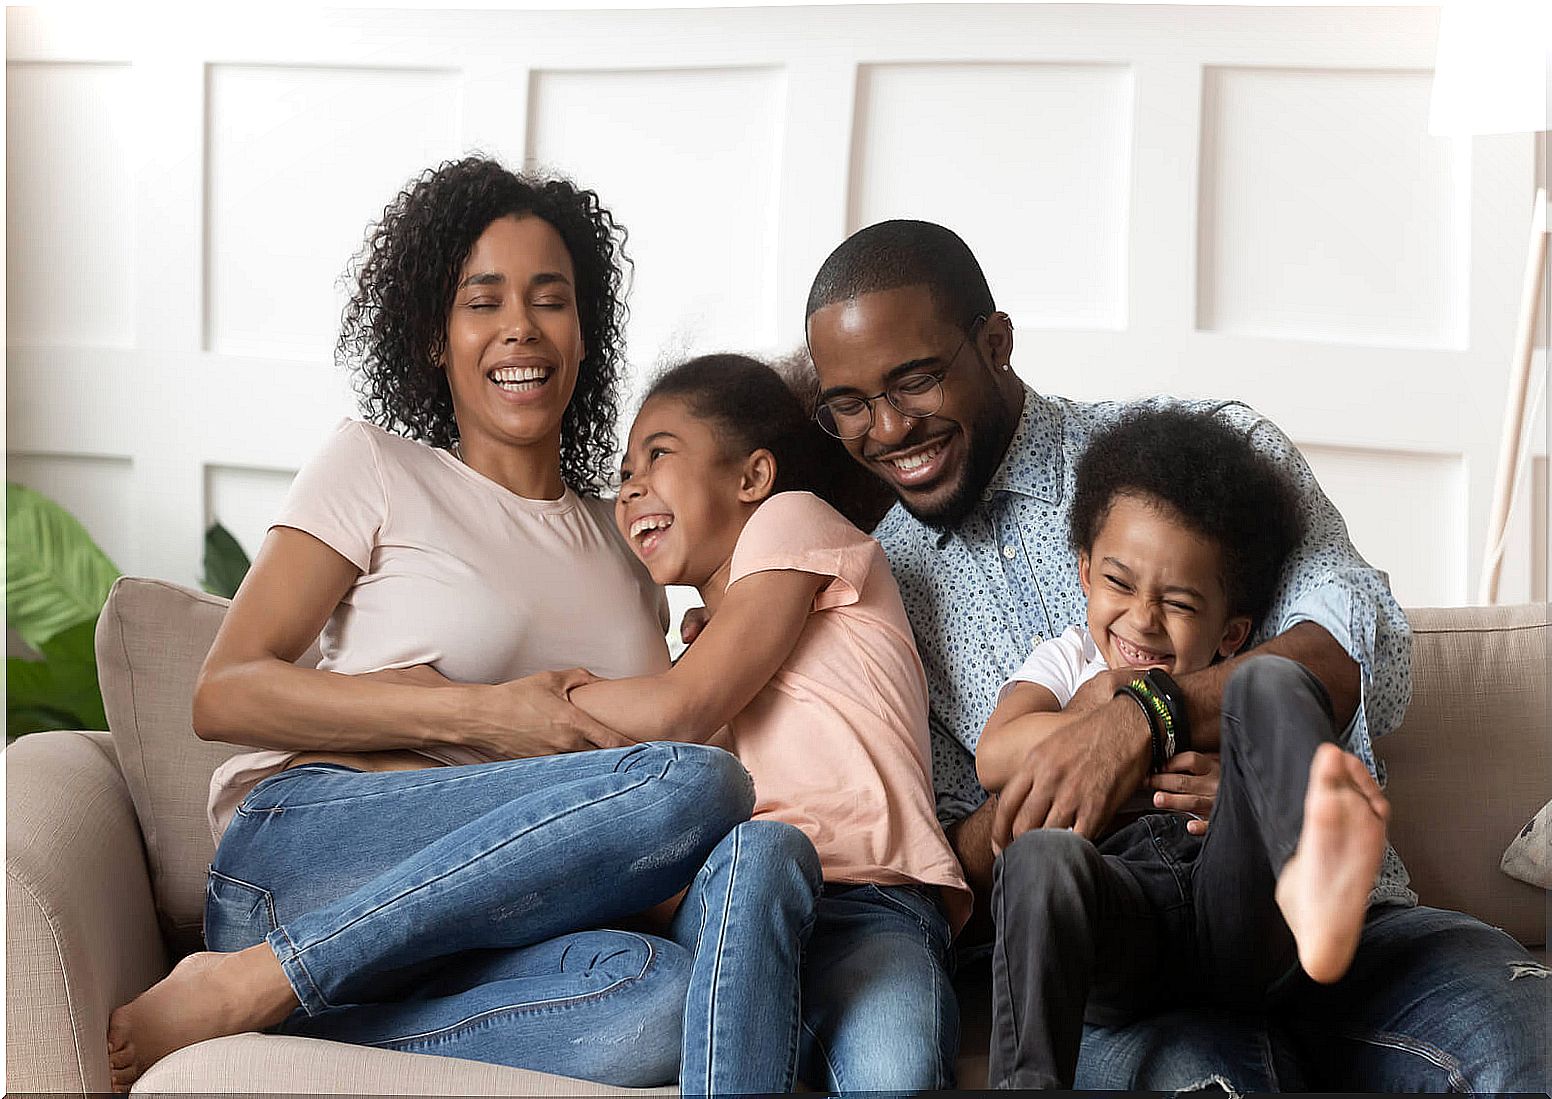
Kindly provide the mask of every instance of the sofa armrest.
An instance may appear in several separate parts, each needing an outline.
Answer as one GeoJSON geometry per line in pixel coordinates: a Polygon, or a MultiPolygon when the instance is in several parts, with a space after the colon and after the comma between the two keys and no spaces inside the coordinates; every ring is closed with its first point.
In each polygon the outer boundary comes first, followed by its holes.
{"type": "Polygon", "coordinates": [[[167,972],[166,950],[157,923],[138,822],[108,734],[60,731],[24,736],[5,751],[7,920],[6,981],[6,1091],[11,1092],[108,1092],[106,1032],[110,1010],[141,992],[167,972]]]}

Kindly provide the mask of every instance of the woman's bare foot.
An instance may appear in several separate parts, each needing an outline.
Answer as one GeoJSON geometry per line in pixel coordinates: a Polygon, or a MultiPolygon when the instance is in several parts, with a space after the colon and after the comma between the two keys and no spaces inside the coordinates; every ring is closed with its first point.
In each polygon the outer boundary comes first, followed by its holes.
{"type": "Polygon", "coordinates": [[[282,1021],[299,1003],[269,945],[262,943],[236,953],[199,952],[180,961],[168,976],[111,1015],[107,1035],[111,1085],[115,1091],[127,1092],[142,1073],[162,1057],[195,1042],[272,1026],[282,1021]]]}
{"type": "Polygon", "coordinates": [[[1278,877],[1274,896],[1296,941],[1299,959],[1306,973],[1317,982],[1334,983],[1347,971],[1357,947],[1372,889],[1383,856],[1390,805],[1360,759],[1329,743],[1320,746],[1312,760],[1304,806],[1303,826],[1296,849],[1278,877]]]}

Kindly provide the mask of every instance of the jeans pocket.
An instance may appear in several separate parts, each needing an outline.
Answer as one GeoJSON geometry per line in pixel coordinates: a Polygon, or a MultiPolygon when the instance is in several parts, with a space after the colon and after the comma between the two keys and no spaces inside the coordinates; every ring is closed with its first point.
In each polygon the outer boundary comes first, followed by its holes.
{"type": "Polygon", "coordinates": [[[263,888],[212,870],[208,872],[204,927],[207,950],[223,952],[233,952],[261,943],[277,925],[272,894],[263,888]]]}

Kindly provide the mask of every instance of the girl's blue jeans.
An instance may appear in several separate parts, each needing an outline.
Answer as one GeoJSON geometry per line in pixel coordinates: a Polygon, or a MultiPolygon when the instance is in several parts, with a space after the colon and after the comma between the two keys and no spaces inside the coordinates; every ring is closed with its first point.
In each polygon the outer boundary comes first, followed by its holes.
{"type": "Polygon", "coordinates": [[[362,772],[329,765],[304,765],[271,776],[247,796],[223,838],[209,876],[205,928],[209,949],[229,952],[268,942],[302,1004],[280,1031],[400,1050],[464,1057],[626,1086],[660,1085],[676,1078],[692,954],[674,941],[601,927],[665,900],[690,883],[719,842],[752,811],[752,784],[737,760],[716,748],[651,743],[630,748],[414,771],[362,772]]]}
{"type": "Polygon", "coordinates": [[[805,834],[787,823],[760,820],[738,824],[711,854],[675,915],[671,936],[694,954],[685,1015],[681,1090],[686,1096],[790,1092],[797,1078],[832,1093],[910,1093],[951,1088],[958,1047],[958,1004],[948,976],[950,929],[936,898],[921,887],[822,883],[818,857],[805,834]]]}

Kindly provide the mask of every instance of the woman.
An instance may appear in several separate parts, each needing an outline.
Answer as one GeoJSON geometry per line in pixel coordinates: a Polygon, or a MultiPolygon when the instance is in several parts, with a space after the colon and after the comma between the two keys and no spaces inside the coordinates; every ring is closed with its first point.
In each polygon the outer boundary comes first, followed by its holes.
{"type": "Polygon", "coordinates": [[[647,935],[592,929],[663,901],[683,889],[719,840],[752,809],[749,777],[726,752],[694,745],[637,745],[572,708],[565,693],[598,676],[638,676],[667,668],[662,598],[613,527],[610,506],[573,490],[596,491],[611,460],[620,354],[622,233],[591,191],[519,176],[473,157],[424,174],[396,198],[370,236],[340,341],[371,423],[348,421],[298,476],[215,640],[195,692],[194,725],[200,736],[264,748],[228,761],[212,776],[211,818],[220,841],[207,890],[207,946],[111,1018],[108,1041],[115,1089],[126,1089],[155,1060],[194,1041],[255,1028],[497,1062],[624,1085],[662,1084],[675,1077],[689,960],[682,947],[647,935]],[[293,664],[321,630],[323,659],[317,671],[293,664]]]}

